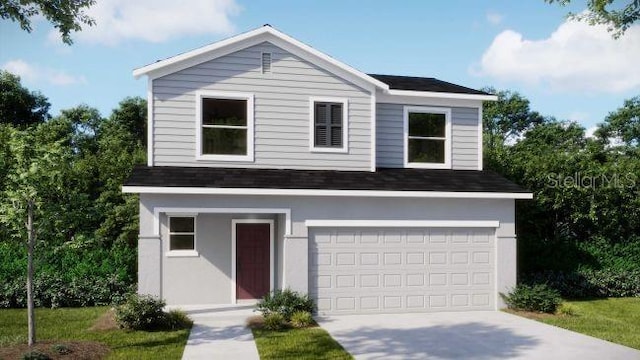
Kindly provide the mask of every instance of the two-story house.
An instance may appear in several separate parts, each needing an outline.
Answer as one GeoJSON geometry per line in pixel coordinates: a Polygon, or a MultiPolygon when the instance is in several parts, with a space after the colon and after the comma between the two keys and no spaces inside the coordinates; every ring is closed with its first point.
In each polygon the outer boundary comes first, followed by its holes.
{"type": "Polygon", "coordinates": [[[170,304],[233,304],[254,301],[274,289],[289,288],[310,294],[316,301],[320,313],[404,312],[496,309],[502,305],[498,293],[508,291],[516,282],[515,199],[530,199],[532,194],[482,167],[482,103],[496,98],[483,92],[431,78],[365,74],[267,25],[255,30],[136,69],[133,75],[148,77],[148,166],[137,168],[122,190],[140,195],[139,292],[160,296],[170,304]]]}

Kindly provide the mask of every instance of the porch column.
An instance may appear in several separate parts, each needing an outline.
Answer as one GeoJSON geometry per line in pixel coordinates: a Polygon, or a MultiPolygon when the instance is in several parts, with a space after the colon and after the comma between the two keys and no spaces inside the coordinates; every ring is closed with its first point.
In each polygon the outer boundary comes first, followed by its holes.
{"type": "Polygon", "coordinates": [[[159,235],[139,235],[138,246],[138,293],[162,297],[161,286],[161,240],[159,235]]]}
{"type": "Polygon", "coordinates": [[[507,307],[500,294],[507,294],[516,286],[517,278],[517,240],[515,235],[513,236],[496,236],[496,257],[497,255],[496,262],[497,269],[496,273],[497,303],[497,308],[500,309],[507,307]]]}
{"type": "Polygon", "coordinates": [[[285,236],[284,243],[284,286],[296,291],[303,293],[308,293],[308,273],[309,269],[308,264],[308,237],[294,236],[285,236]]]}

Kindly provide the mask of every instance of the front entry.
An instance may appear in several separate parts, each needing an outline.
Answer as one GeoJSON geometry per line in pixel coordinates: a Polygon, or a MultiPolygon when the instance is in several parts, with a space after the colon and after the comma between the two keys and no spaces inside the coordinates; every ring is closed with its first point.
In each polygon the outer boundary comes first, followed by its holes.
{"type": "Polygon", "coordinates": [[[236,296],[238,300],[251,299],[260,299],[270,291],[271,247],[271,223],[239,223],[235,223],[236,249],[236,296]]]}

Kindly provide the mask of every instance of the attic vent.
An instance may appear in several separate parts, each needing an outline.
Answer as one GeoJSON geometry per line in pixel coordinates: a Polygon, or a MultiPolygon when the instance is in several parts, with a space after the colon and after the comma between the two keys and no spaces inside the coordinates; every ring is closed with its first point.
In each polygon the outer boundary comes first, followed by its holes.
{"type": "Polygon", "coordinates": [[[262,53],[262,72],[263,74],[267,73],[271,73],[272,54],[270,53],[262,53]]]}

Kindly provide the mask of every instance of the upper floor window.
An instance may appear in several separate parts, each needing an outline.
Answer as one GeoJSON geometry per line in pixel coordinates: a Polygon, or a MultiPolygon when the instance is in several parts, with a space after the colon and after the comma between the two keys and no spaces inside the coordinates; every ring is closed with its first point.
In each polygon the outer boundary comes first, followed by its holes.
{"type": "Polygon", "coordinates": [[[444,108],[412,107],[405,107],[404,112],[404,162],[406,167],[433,168],[451,168],[451,110],[444,108]]]}
{"type": "Polygon", "coordinates": [[[310,112],[311,116],[310,129],[310,147],[312,151],[323,152],[348,152],[348,125],[347,121],[348,107],[348,103],[346,99],[325,98],[312,98],[310,101],[310,112]]]}
{"type": "Polygon", "coordinates": [[[198,92],[196,96],[197,105],[196,114],[198,124],[196,141],[197,151],[196,158],[202,160],[241,161],[253,161],[253,95],[221,92],[198,92]]]}

